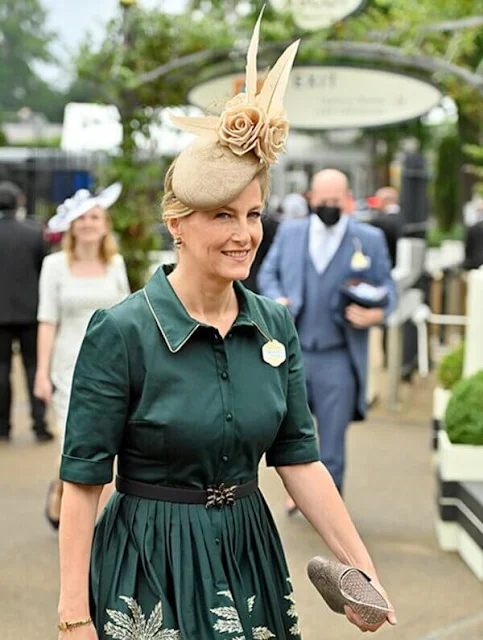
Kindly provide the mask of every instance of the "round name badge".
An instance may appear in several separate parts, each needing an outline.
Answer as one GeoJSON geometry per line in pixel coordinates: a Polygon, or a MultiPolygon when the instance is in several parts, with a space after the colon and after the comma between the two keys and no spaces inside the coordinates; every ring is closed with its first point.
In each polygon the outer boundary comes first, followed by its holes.
{"type": "Polygon", "coordinates": [[[284,345],[276,340],[271,340],[263,345],[262,350],[262,356],[264,361],[268,364],[273,367],[277,367],[281,365],[286,359],[286,350],[284,345]]]}

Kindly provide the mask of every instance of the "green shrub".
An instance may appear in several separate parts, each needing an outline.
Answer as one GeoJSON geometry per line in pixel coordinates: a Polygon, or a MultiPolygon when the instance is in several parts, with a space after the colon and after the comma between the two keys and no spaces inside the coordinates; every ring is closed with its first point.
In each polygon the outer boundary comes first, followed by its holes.
{"type": "Polygon", "coordinates": [[[428,230],[427,237],[428,246],[431,248],[437,248],[441,247],[442,243],[447,240],[453,240],[464,241],[465,237],[465,229],[463,225],[455,225],[448,231],[443,231],[438,227],[433,227],[428,230]]]}
{"type": "Polygon", "coordinates": [[[449,440],[455,444],[483,445],[483,370],[470,377],[462,380],[455,385],[452,396],[448,404],[445,419],[446,428],[449,440]]]}
{"type": "Polygon", "coordinates": [[[457,382],[461,380],[463,374],[464,354],[464,342],[461,342],[456,348],[445,355],[439,365],[437,372],[437,380],[444,389],[452,389],[457,382]]]}

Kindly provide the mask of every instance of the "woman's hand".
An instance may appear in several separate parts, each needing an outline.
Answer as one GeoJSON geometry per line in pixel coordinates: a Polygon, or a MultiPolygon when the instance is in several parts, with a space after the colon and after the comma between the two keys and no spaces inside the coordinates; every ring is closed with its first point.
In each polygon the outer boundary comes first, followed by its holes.
{"type": "Polygon", "coordinates": [[[93,624],[91,624],[80,627],[75,628],[65,632],[63,631],[59,632],[58,640],[98,640],[98,636],[93,624]]]}
{"type": "Polygon", "coordinates": [[[52,397],[52,384],[49,377],[46,375],[40,374],[37,372],[35,377],[34,386],[34,393],[35,397],[43,401],[46,405],[50,404],[52,397]]]}
{"type": "MultiPolygon", "coordinates": [[[[356,626],[363,632],[376,632],[384,623],[384,621],[377,625],[368,625],[350,606],[346,605],[344,608],[347,619],[356,626]]],[[[393,608],[383,587],[375,579],[370,583],[378,590],[388,603],[388,605],[392,610],[388,615],[386,620],[390,624],[394,626],[397,624],[397,619],[393,608]]]]}

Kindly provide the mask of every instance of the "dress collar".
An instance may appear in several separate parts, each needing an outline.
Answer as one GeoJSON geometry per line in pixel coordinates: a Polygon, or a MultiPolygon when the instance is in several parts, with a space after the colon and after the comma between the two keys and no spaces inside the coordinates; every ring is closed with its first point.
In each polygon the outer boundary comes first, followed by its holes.
{"type": "MultiPolygon", "coordinates": [[[[168,280],[167,275],[174,269],[174,265],[165,265],[158,268],[143,289],[143,294],[149,309],[171,353],[177,353],[201,327],[209,328],[209,326],[191,317],[186,310],[168,280]]],[[[234,281],[234,287],[239,303],[239,314],[231,329],[242,327],[254,328],[267,340],[271,340],[270,334],[264,320],[257,307],[255,294],[245,289],[241,283],[234,281]]]]}

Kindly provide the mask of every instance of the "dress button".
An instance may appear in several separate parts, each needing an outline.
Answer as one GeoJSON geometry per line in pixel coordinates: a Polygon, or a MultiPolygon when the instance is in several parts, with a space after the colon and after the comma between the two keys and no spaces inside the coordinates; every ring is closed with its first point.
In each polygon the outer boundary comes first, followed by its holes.
{"type": "Polygon", "coordinates": [[[222,457],[222,461],[225,462],[229,461],[228,460],[228,456],[227,455],[223,455],[222,457]]]}
{"type": "Polygon", "coordinates": [[[223,380],[227,380],[228,378],[229,377],[227,372],[222,372],[221,377],[223,380]]]}
{"type": "Polygon", "coordinates": [[[215,538],[215,542],[217,545],[220,544],[220,540],[219,538],[215,538]]]}
{"type": "Polygon", "coordinates": [[[228,413],[226,416],[226,420],[228,421],[232,421],[233,417],[231,413],[228,413]]]}

